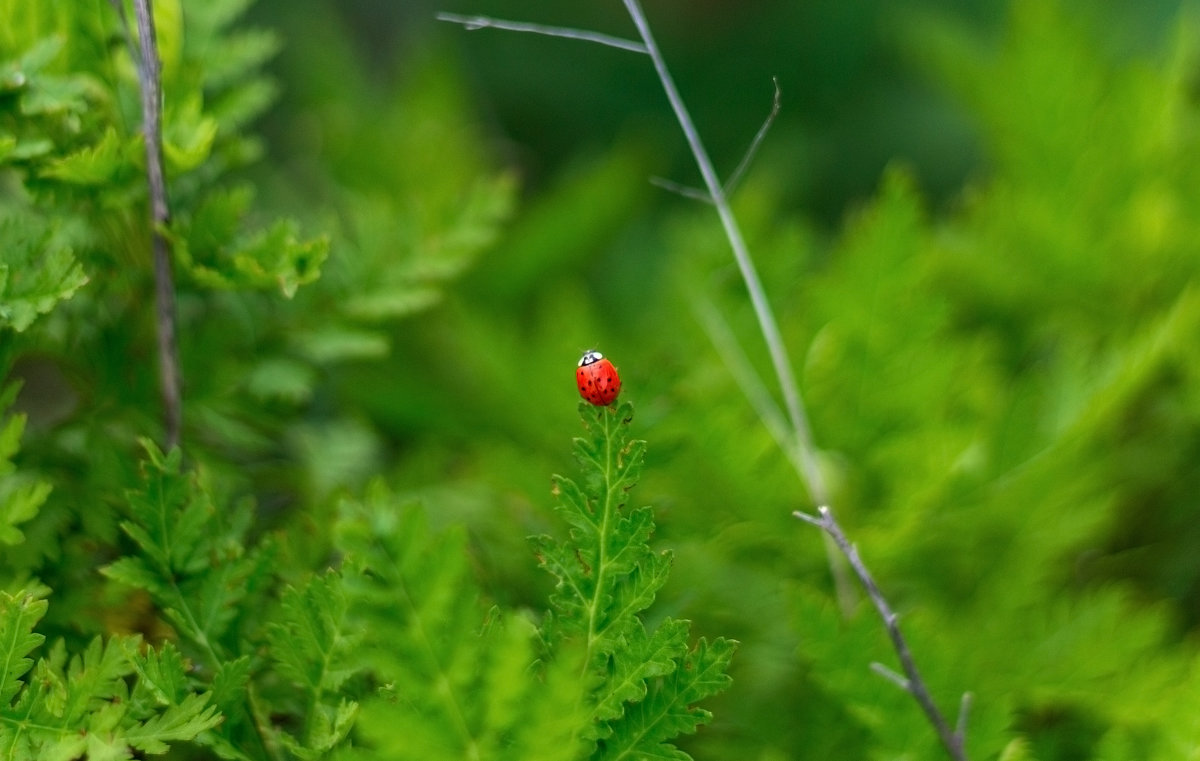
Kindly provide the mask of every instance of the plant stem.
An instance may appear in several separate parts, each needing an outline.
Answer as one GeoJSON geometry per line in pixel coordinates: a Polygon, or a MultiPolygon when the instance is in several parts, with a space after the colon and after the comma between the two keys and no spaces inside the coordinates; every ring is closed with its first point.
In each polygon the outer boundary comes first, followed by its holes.
{"type": "Polygon", "coordinates": [[[149,187],[156,309],[156,326],[166,450],[179,444],[182,415],[181,378],[176,332],[175,298],[169,244],[163,231],[170,217],[164,171],[161,132],[162,98],[160,61],[158,57],[153,13],[150,0],[133,0],[137,24],[140,54],[139,78],[141,95],[147,178],[149,187]]]}
{"type": "Polygon", "coordinates": [[[676,87],[637,0],[623,1],[641,37],[702,176],[706,188],[719,217],[745,284],[780,385],[794,438],[795,455],[802,464],[810,496],[816,504],[828,504],[828,492],[817,460],[808,422],[785,345],[765,292],[724,189],[683,100],[676,87]]]}
{"type": "Polygon", "coordinates": [[[886,676],[911,695],[918,703],[935,729],[948,754],[957,761],[967,761],[964,743],[964,724],[969,697],[964,696],[958,729],[953,731],[930,695],[898,625],[898,616],[892,609],[862,560],[855,546],[849,541],[827,506],[821,506],[818,517],[797,511],[795,516],[824,530],[835,542],[849,562],[866,590],[885,626],[904,673],[904,679],[890,673],[886,676]]]}
{"type": "Polygon", "coordinates": [[[833,539],[856,573],[883,619],[890,638],[907,677],[906,689],[919,703],[951,757],[957,761],[966,761],[963,733],[952,731],[929,694],[897,625],[897,618],[863,563],[855,547],[850,543],[828,507],[829,495],[822,476],[803,404],[782,337],[758,275],[723,187],[651,33],[648,23],[637,0],[623,1],[643,41],[696,162],[720,219],[745,283],[779,382],[792,428],[794,455],[802,467],[811,497],[820,507],[821,519],[817,521],[802,513],[796,515],[823,528],[833,539]]]}
{"type": "Polygon", "coordinates": [[[470,31],[486,28],[494,28],[509,31],[526,32],[549,36],[553,36],[597,43],[639,53],[646,53],[644,46],[632,41],[586,30],[558,27],[522,22],[507,21],[481,16],[466,16],[450,13],[440,13],[436,15],[437,20],[460,24],[470,31]]]}

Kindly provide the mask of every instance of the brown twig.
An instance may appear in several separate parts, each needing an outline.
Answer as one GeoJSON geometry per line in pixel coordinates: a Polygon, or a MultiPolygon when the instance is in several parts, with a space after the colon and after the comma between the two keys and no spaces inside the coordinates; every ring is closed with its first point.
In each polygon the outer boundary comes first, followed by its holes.
{"type": "Polygon", "coordinates": [[[162,109],[161,69],[157,48],[154,21],[150,0],[133,0],[140,52],[138,66],[143,118],[143,131],[146,150],[146,167],[150,198],[151,226],[156,304],[156,324],[166,449],[179,444],[182,414],[181,376],[179,364],[176,330],[175,297],[169,244],[164,232],[170,216],[163,162],[161,119],[162,109]]]}

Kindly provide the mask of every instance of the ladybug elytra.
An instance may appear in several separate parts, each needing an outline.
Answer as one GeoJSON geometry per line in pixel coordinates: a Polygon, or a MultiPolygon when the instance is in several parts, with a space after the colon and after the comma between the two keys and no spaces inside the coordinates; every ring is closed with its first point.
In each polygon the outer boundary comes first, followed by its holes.
{"type": "Polygon", "coordinates": [[[583,354],[576,371],[576,378],[579,391],[583,399],[594,405],[601,406],[610,405],[617,397],[620,391],[621,383],[618,371],[609,360],[604,358],[600,351],[590,350],[583,354]]]}

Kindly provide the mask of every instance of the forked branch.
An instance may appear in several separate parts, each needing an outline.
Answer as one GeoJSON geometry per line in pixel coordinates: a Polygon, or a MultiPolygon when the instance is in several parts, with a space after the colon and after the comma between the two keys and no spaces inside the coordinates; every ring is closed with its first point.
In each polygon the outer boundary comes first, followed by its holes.
{"type": "MultiPolygon", "coordinates": [[[[771,78],[775,89],[771,110],[752,140],[741,161],[724,184],[725,196],[730,196],[751,164],[758,150],[781,108],[781,92],[777,78],[771,78]]],[[[652,177],[650,181],[657,186],[685,197],[711,204],[712,200],[704,191],[691,187],[682,185],[661,177],[652,177]]]]}
{"type": "Polygon", "coordinates": [[[931,696],[919,672],[906,641],[898,627],[898,617],[889,604],[862,560],[856,546],[850,542],[827,506],[820,506],[818,517],[799,511],[794,512],[796,517],[822,529],[832,538],[847,559],[866,591],[884,624],[903,671],[902,677],[881,664],[872,663],[872,669],[910,694],[921,707],[949,755],[957,761],[966,761],[965,742],[965,723],[971,699],[969,692],[963,695],[957,727],[952,730],[931,696]]]}

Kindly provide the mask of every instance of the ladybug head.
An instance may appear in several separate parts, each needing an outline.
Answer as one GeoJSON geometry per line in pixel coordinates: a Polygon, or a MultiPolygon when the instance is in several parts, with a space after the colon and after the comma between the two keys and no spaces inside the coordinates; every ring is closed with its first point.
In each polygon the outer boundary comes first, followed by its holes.
{"type": "Polygon", "coordinates": [[[579,367],[583,367],[594,363],[604,358],[603,355],[599,352],[595,350],[588,350],[583,355],[578,364],[579,367]]]}

